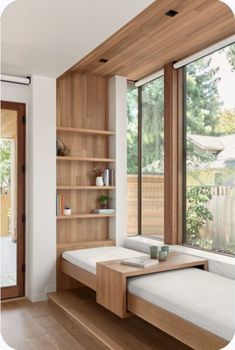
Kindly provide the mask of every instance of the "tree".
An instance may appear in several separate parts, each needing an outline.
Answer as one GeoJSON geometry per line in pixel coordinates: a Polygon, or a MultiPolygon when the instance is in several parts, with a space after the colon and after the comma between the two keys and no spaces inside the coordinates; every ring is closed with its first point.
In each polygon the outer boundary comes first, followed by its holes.
{"type": "Polygon", "coordinates": [[[127,97],[127,115],[128,119],[127,128],[127,170],[128,174],[137,174],[138,172],[138,89],[133,86],[129,85],[127,97]]]}
{"type": "Polygon", "coordinates": [[[1,188],[3,186],[9,187],[10,186],[11,170],[11,141],[7,139],[1,139],[0,142],[0,184],[1,188]]]}
{"type": "Polygon", "coordinates": [[[226,110],[222,112],[219,116],[219,122],[216,128],[216,132],[219,134],[224,135],[234,134],[235,132],[235,109],[231,110],[226,110]]]}
{"type": "Polygon", "coordinates": [[[231,65],[231,68],[234,73],[235,71],[235,44],[233,44],[229,46],[225,49],[226,55],[228,60],[231,65]]]}
{"type": "Polygon", "coordinates": [[[218,123],[218,119],[222,103],[220,102],[220,98],[218,90],[218,84],[220,79],[216,77],[219,67],[215,69],[210,67],[211,61],[211,57],[205,57],[188,65],[186,69],[186,76],[187,82],[186,89],[186,103],[187,125],[187,132],[192,134],[207,135],[215,135],[215,129],[218,123]]]}

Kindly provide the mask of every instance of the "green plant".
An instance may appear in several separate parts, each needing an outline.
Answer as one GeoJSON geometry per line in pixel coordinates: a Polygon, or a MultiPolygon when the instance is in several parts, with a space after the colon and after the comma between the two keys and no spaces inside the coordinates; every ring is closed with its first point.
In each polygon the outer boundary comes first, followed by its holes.
{"type": "Polygon", "coordinates": [[[112,198],[106,195],[100,195],[98,199],[98,200],[100,204],[101,208],[103,208],[107,207],[108,203],[108,201],[112,200],[110,199],[112,198]]]}
{"type": "Polygon", "coordinates": [[[209,186],[195,186],[187,190],[187,196],[186,194],[187,202],[186,228],[187,239],[187,243],[194,245],[197,245],[200,240],[200,230],[205,226],[208,221],[212,221],[213,217],[206,205],[211,198],[211,190],[209,186]]]}

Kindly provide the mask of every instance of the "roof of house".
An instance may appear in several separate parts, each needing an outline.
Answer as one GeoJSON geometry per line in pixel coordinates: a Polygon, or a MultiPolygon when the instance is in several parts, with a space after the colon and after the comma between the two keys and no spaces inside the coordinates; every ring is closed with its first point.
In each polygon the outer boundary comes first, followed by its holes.
{"type": "Polygon", "coordinates": [[[215,136],[211,136],[193,135],[187,135],[187,140],[191,142],[200,148],[204,150],[216,150],[220,151],[224,149],[224,147],[220,137],[215,136]]]}
{"type": "Polygon", "coordinates": [[[210,169],[235,167],[235,134],[230,135],[222,136],[211,136],[191,135],[187,135],[187,139],[198,147],[205,151],[218,151],[215,157],[215,160],[208,162],[204,162],[196,165],[196,163],[190,166],[202,169],[210,168],[210,169]]]}

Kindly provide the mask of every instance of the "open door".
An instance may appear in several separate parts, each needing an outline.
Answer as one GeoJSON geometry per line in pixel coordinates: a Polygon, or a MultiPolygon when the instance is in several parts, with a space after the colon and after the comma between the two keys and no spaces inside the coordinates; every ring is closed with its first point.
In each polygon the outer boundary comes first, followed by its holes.
{"type": "Polygon", "coordinates": [[[24,296],[25,274],[25,104],[1,101],[0,136],[0,190],[1,212],[0,234],[1,254],[1,299],[11,298],[24,296]]]}

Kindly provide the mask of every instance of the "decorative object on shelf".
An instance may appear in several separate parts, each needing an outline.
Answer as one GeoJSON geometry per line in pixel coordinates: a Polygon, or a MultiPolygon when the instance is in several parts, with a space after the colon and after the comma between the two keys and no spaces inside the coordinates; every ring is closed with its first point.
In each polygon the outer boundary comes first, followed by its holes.
{"type": "Polygon", "coordinates": [[[104,186],[103,177],[101,176],[97,176],[96,179],[96,183],[95,181],[96,186],[104,186]]]}
{"type": "Polygon", "coordinates": [[[115,182],[115,175],[114,177],[115,174],[114,169],[109,169],[109,184],[110,186],[114,186],[115,182]]]}
{"type": "Polygon", "coordinates": [[[67,207],[65,207],[63,211],[64,215],[71,215],[72,213],[72,212],[71,208],[67,207]]]}
{"type": "Polygon", "coordinates": [[[104,214],[108,215],[113,214],[115,213],[115,209],[93,209],[92,213],[93,212],[95,214],[101,214],[105,215],[104,214]]]}
{"type": "Polygon", "coordinates": [[[150,249],[150,258],[153,259],[158,259],[158,246],[151,246],[150,249]]]}
{"type": "Polygon", "coordinates": [[[99,204],[100,202],[101,209],[107,209],[108,207],[108,203],[111,199],[111,197],[102,194],[102,196],[101,194],[98,198],[99,204]]]}
{"type": "Polygon", "coordinates": [[[98,186],[104,186],[103,178],[104,170],[99,168],[95,168],[91,171],[92,175],[94,175],[96,178],[95,185],[98,186]]]}
{"type": "Polygon", "coordinates": [[[109,169],[105,169],[104,171],[103,178],[104,186],[109,186],[109,169]]]}
{"type": "Polygon", "coordinates": [[[60,138],[57,138],[56,143],[56,155],[59,156],[67,156],[70,152],[66,145],[63,142],[60,138]]]}

